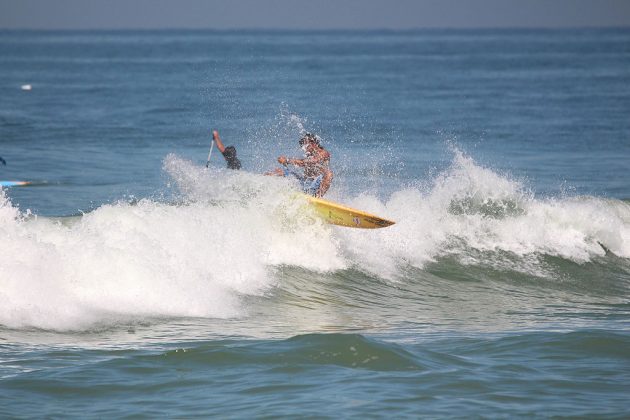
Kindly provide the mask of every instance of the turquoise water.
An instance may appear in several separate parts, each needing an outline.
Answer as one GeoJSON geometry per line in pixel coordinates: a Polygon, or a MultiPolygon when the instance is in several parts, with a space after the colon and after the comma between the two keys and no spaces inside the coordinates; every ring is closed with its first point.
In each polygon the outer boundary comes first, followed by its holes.
{"type": "Polygon", "coordinates": [[[624,418],[629,416],[630,344],[630,30],[495,31],[333,32],[0,32],[0,154],[8,163],[0,168],[0,180],[31,180],[32,186],[3,188],[0,198],[0,417],[274,417],[553,417],[624,418]],[[395,220],[395,226],[370,232],[332,227],[315,218],[295,195],[292,181],[262,176],[281,154],[299,156],[298,138],[304,130],[318,132],[331,153],[335,178],[327,198],[395,220]],[[219,129],[226,144],[235,144],[245,171],[228,171],[215,148],[209,169],[205,167],[211,128],[219,129]]]}

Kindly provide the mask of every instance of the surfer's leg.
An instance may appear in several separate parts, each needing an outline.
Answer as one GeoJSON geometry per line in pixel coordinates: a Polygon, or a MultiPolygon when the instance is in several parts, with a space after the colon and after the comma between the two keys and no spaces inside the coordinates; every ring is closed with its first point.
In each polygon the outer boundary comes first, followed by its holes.
{"type": "Polygon", "coordinates": [[[321,179],[321,182],[319,186],[315,195],[318,197],[323,197],[328,190],[331,184],[333,178],[333,174],[332,171],[326,171],[321,179]]]}

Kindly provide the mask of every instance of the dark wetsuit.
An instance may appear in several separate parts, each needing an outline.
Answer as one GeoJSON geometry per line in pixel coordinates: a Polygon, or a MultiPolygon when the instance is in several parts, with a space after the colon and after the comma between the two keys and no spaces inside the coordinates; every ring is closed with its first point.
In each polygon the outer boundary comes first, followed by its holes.
{"type": "Polygon", "coordinates": [[[236,150],[234,146],[229,146],[227,147],[226,147],[223,153],[222,153],[227,163],[227,167],[230,169],[239,170],[241,169],[241,163],[239,159],[237,158],[236,154],[236,150]]]}

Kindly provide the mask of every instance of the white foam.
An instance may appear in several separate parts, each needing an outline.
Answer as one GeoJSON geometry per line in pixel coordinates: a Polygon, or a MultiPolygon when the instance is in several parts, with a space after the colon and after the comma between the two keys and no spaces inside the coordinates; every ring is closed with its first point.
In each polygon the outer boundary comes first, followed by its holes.
{"type": "Polygon", "coordinates": [[[146,317],[231,317],[246,313],[238,297],[263,293],[276,282],[270,269],[278,265],[297,265],[316,270],[332,270],[344,267],[329,228],[312,217],[295,217],[296,212],[304,212],[302,201],[284,199],[276,194],[266,195],[266,186],[278,192],[288,191],[288,184],[282,180],[248,174],[212,173],[173,157],[164,164],[188,189],[185,204],[176,205],[143,200],[134,205],[123,203],[105,205],[69,224],[57,223],[45,218],[25,219],[3,195],[0,205],[0,302],[0,324],[14,328],[32,327],[67,330],[88,328],[92,325],[146,317]]]}
{"type": "MultiPolygon", "coordinates": [[[[394,192],[385,203],[372,195],[362,194],[355,197],[336,197],[334,187],[329,198],[397,221],[393,227],[371,231],[336,228],[325,230],[308,230],[300,240],[318,245],[305,253],[319,255],[316,259],[305,257],[302,248],[290,245],[289,238],[279,238],[269,250],[274,257],[267,260],[272,264],[292,264],[323,271],[349,266],[389,279],[398,278],[407,266],[421,268],[442,255],[453,255],[463,263],[477,262],[470,252],[507,253],[521,259],[523,272],[538,275],[544,272],[531,256],[551,255],[581,263],[605,254],[606,249],[620,257],[630,258],[630,206],[621,201],[587,197],[538,199],[522,182],[476,164],[473,159],[454,148],[454,158],[451,166],[422,188],[409,188],[394,192]],[[326,233],[325,238],[312,239],[309,235],[326,233]],[[291,252],[301,252],[301,258],[291,258],[291,252]]],[[[285,179],[270,179],[242,172],[224,171],[200,174],[192,164],[172,157],[165,166],[187,196],[199,200],[209,197],[237,200],[248,197],[246,201],[266,213],[286,205],[289,185],[285,179]],[[195,177],[224,180],[212,183],[195,177]]],[[[298,221],[302,216],[294,211],[286,214],[286,220],[298,221]]],[[[273,237],[278,235],[277,225],[265,233],[273,237]]],[[[500,259],[496,265],[505,264],[500,259]]]]}
{"type": "Polygon", "coordinates": [[[351,267],[388,279],[399,279],[408,267],[422,268],[440,256],[451,255],[464,264],[477,263],[478,253],[507,253],[523,260],[522,271],[540,275],[536,255],[555,255],[581,264],[605,253],[604,247],[619,257],[630,258],[630,207],[625,202],[588,197],[538,199],[517,181],[476,164],[472,159],[457,152],[452,166],[423,188],[408,188],[395,192],[384,202],[369,194],[340,198],[331,190],[331,198],[397,221],[392,227],[371,231],[332,227],[315,218],[304,201],[296,197],[291,180],[236,171],[207,169],[172,155],[165,158],[164,167],[179,195],[176,204],[145,199],[133,205],[126,203],[106,205],[67,224],[45,218],[26,217],[0,193],[0,324],[14,328],[34,327],[59,330],[72,330],[150,317],[232,317],[246,314],[241,297],[264,294],[276,285],[276,269],[289,265],[326,273],[351,267]]]}
{"type": "Polygon", "coordinates": [[[396,225],[378,232],[376,240],[365,240],[365,234],[359,231],[341,231],[343,247],[356,264],[387,278],[395,277],[405,265],[421,268],[440,255],[454,255],[463,263],[478,262],[471,258],[471,250],[482,252],[504,252],[523,259],[523,270],[531,274],[540,274],[539,267],[532,268],[530,256],[552,255],[583,264],[605,254],[605,248],[619,257],[630,258],[630,206],[622,201],[587,197],[538,199],[519,182],[500,175],[489,169],[478,166],[471,158],[457,152],[451,168],[436,177],[431,186],[425,190],[407,189],[394,193],[386,203],[382,204],[372,197],[359,197],[350,203],[361,208],[369,209],[397,221],[396,225]]]}

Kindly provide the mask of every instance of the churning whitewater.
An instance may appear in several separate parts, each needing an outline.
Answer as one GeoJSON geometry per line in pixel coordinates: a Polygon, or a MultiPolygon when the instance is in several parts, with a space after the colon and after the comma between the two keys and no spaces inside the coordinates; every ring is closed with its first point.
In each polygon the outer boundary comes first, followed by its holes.
{"type": "Polygon", "coordinates": [[[40,217],[16,208],[2,191],[0,201],[0,324],[16,329],[31,328],[58,330],[79,330],[155,318],[190,317],[227,318],[246,315],[247,308],[241,301],[243,296],[263,296],[277,285],[276,270],[289,265],[322,274],[354,269],[389,282],[413,282],[406,274],[410,268],[422,270],[426,264],[449,256],[463,266],[483,264],[499,269],[506,268],[533,276],[562,279],[562,273],[548,269],[542,257],[553,256],[579,264],[609,255],[630,259],[630,204],[619,200],[585,197],[538,198],[522,183],[478,165],[471,158],[456,150],[450,167],[430,181],[396,191],[385,202],[368,193],[349,197],[330,196],[334,200],[396,220],[395,226],[368,232],[330,226],[317,219],[303,200],[296,198],[291,181],[251,173],[207,169],[172,154],[164,158],[164,168],[177,192],[175,200],[143,199],[133,203],[123,202],[107,204],[80,216],[61,218],[40,217]]]}

